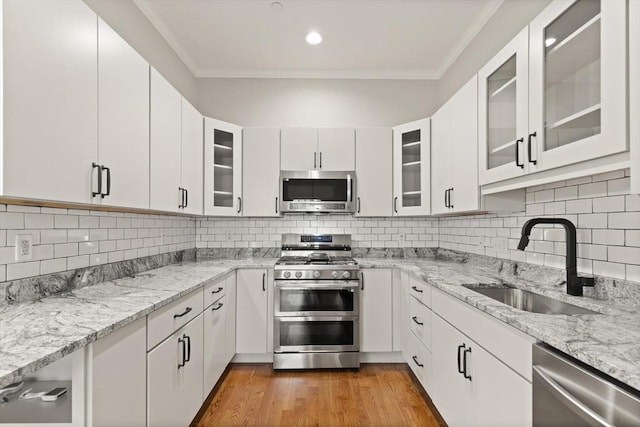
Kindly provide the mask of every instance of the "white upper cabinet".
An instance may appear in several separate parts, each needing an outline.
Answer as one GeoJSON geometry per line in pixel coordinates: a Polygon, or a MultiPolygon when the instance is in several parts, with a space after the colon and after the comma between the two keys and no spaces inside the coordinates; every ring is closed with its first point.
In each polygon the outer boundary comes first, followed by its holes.
{"type": "Polygon", "coordinates": [[[181,121],[182,125],[181,134],[181,197],[181,210],[186,213],[197,214],[203,214],[203,128],[204,124],[203,117],[184,97],[182,100],[182,112],[181,121]]]}
{"type": "Polygon", "coordinates": [[[239,126],[206,117],[205,121],[204,174],[204,211],[205,215],[237,216],[242,213],[242,130],[239,126]]]}
{"type": "Polygon", "coordinates": [[[318,130],[318,169],[325,171],[351,171],[355,169],[355,133],[354,129],[346,128],[322,128],[318,130]]]}
{"type": "MultiPolygon", "coordinates": [[[[479,166],[480,184],[486,185],[537,172],[538,181],[517,181],[521,184],[550,182],[563,176],[563,168],[553,172],[539,173],[628,151],[627,100],[627,1],[577,0],[556,0],[538,15],[528,26],[479,72],[479,131],[480,149],[479,166]]],[[[572,177],[590,173],[586,164],[586,168],[565,169],[572,177]]],[[[608,162],[603,160],[593,164],[597,169],[590,172],[605,172],[608,162]]],[[[614,157],[608,160],[610,168],[616,167],[621,160],[614,157]]]]}
{"type": "Polygon", "coordinates": [[[2,3],[4,18],[4,38],[3,55],[4,77],[3,95],[4,111],[4,131],[2,177],[2,194],[6,196],[84,203],[92,203],[97,187],[94,181],[98,172],[93,172],[92,163],[97,161],[98,107],[97,15],[82,1],[41,0],[37,1],[6,1],[2,3]]]}
{"type": "Polygon", "coordinates": [[[101,167],[102,194],[97,198],[107,205],[145,208],[149,208],[149,64],[112,29],[98,18],[98,120],[99,124],[97,161],[101,167]]]}
{"type": "Polygon", "coordinates": [[[528,56],[529,39],[528,28],[525,28],[490,61],[478,72],[478,91],[479,95],[478,110],[479,117],[478,128],[479,154],[479,183],[484,184],[518,176],[524,173],[535,166],[531,162],[531,156],[527,157],[525,153],[531,145],[528,139],[528,90],[529,54],[528,56]]]}
{"type": "Polygon", "coordinates": [[[243,216],[264,217],[280,216],[279,207],[280,145],[280,129],[274,128],[244,128],[243,133],[243,163],[242,167],[243,175],[243,216]]]}
{"type": "Polygon", "coordinates": [[[430,153],[431,149],[430,138],[430,119],[424,119],[393,127],[393,190],[393,215],[427,215],[431,214],[430,205],[430,153]]]}
{"type": "Polygon", "coordinates": [[[287,128],[281,130],[281,169],[298,171],[307,170],[342,171],[350,171],[355,169],[355,129],[341,128],[314,129],[310,128],[287,128]]]}
{"type": "Polygon", "coordinates": [[[181,177],[181,143],[182,133],[181,128],[182,98],[178,91],[155,70],[151,67],[150,144],[150,208],[155,210],[172,211],[179,211],[183,198],[183,193],[180,189],[181,177]]]}
{"type": "Polygon", "coordinates": [[[630,104],[630,116],[631,166],[631,192],[634,194],[640,194],[640,0],[630,0],[629,5],[629,36],[630,44],[629,48],[630,104]]]}
{"type": "Polygon", "coordinates": [[[530,23],[530,96],[529,129],[536,146],[532,149],[536,157],[527,161],[536,162],[539,169],[548,169],[595,158],[627,150],[627,61],[626,1],[556,0],[530,23]]]}
{"type": "Polygon", "coordinates": [[[355,215],[361,217],[388,217],[392,215],[393,182],[392,163],[392,130],[388,128],[361,128],[356,130],[356,140],[355,147],[356,151],[355,166],[357,181],[357,203],[355,215]]]}
{"type": "Polygon", "coordinates": [[[479,198],[477,148],[477,76],[470,79],[432,118],[432,185],[431,189],[432,203],[431,210],[432,214],[454,213],[479,210],[479,198]]]}

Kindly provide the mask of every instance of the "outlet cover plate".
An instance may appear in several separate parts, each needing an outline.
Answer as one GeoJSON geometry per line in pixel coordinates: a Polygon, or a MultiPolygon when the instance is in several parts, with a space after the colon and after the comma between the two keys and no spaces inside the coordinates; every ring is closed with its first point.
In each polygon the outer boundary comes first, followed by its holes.
{"type": "Polygon", "coordinates": [[[33,236],[29,234],[22,234],[24,235],[17,234],[15,237],[15,259],[17,262],[26,261],[32,260],[33,256],[33,236]]]}

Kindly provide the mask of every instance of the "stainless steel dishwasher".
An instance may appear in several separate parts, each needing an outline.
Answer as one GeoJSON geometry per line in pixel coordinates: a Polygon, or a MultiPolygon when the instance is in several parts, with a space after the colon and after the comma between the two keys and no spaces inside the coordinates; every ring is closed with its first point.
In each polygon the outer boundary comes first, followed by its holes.
{"type": "Polygon", "coordinates": [[[533,427],[565,426],[594,426],[640,426],[640,391],[615,383],[598,372],[545,345],[534,345],[533,354],[533,427]]]}

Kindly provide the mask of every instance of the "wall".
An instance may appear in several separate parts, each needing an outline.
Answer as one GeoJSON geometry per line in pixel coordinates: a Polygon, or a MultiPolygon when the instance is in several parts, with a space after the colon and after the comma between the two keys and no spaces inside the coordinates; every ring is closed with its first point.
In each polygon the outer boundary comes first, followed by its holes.
{"type": "Polygon", "coordinates": [[[468,45],[444,74],[438,82],[438,93],[439,101],[438,106],[442,105],[515,36],[528,25],[531,20],[551,2],[551,0],[506,0],[498,9],[472,41],[468,45]]]}
{"type": "Polygon", "coordinates": [[[438,218],[356,218],[349,215],[312,215],[290,214],[280,218],[226,218],[222,219],[210,217],[196,220],[196,248],[256,248],[279,247],[282,233],[344,233],[352,235],[353,246],[363,248],[438,247],[438,218]]]}
{"type": "Polygon", "coordinates": [[[524,222],[533,217],[547,216],[568,218],[578,226],[578,272],[640,282],[640,195],[629,195],[629,170],[626,170],[528,188],[526,192],[526,213],[505,215],[495,214],[441,218],[439,224],[439,247],[560,268],[564,268],[566,251],[564,229],[558,227],[536,226],[532,231],[530,244],[524,252],[516,249],[524,222]]]}
{"type": "Polygon", "coordinates": [[[426,80],[350,80],[328,79],[197,79],[200,96],[197,104],[201,112],[205,115],[247,127],[367,127],[392,126],[430,116],[434,112],[438,102],[437,82],[426,80]]]}
{"type": "Polygon", "coordinates": [[[133,214],[67,209],[5,205],[0,205],[0,282],[81,268],[176,251],[195,247],[195,224],[193,219],[186,217],[133,214]],[[33,259],[29,261],[15,262],[15,238],[16,234],[33,236],[33,259]]]}
{"type": "Polygon", "coordinates": [[[193,104],[197,104],[197,95],[198,91],[196,79],[191,72],[161,35],[132,1],[116,0],[83,0],[91,8],[108,24],[117,32],[148,62],[155,68],[186,98],[193,104]]]}

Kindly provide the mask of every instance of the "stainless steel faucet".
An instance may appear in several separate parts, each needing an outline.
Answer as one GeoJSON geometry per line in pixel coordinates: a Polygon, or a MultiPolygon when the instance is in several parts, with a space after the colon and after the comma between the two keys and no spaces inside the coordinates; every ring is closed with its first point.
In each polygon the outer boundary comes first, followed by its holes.
{"type": "Polygon", "coordinates": [[[518,245],[518,249],[524,251],[529,242],[529,236],[532,228],[538,224],[555,224],[562,225],[566,232],[566,272],[567,276],[566,280],[567,294],[574,296],[583,296],[583,286],[594,287],[594,279],[591,277],[581,277],[577,275],[577,261],[576,250],[577,246],[576,229],[572,222],[563,218],[534,218],[527,221],[523,226],[521,234],[521,238],[518,245]]]}

